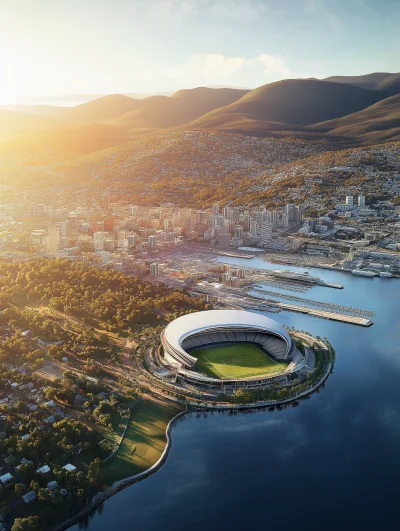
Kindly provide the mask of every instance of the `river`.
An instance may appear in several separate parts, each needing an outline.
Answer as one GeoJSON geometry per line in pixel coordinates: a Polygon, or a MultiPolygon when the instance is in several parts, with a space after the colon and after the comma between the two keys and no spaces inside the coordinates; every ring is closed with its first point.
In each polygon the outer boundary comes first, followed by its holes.
{"type": "MultiPolygon", "coordinates": [[[[317,286],[302,296],[376,311],[375,325],[367,328],[320,319],[307,315],[285,312],[270,315],[280,322],[329,339],[336,351],[336,367],[324,387],[296,407],[291,406],[279,411],[259,411],[232,415],[225,413],[192,414],[183,418],[173,430],[171,451],[166,463],[159,472],[142,482],[128,488],[109,500],[86,522],[71,528],[104,531],[112,529],[150,531],[187,531],[240,530],[254,528],[266,529],[324,531],[346,529],[369,531],[398,530],[398,495],[400,476],[400,280],[392,279],[354,277],[350,274],[327,270],[309,268],[309,272],[329,281],[344,285],[343,291],[317,286]]],[[[267,269],[288,267],[267,263],[258,257],[251,260],[223,257],[222,262],[267,269]]]]}

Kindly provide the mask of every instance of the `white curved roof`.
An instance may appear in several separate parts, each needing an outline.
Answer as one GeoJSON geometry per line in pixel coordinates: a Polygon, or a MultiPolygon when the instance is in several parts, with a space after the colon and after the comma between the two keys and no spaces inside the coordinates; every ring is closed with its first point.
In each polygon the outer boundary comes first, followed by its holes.
{"type": "Polygon", "coordinates": [[[248,311],[238,310],[210,310],[190,314],[180,317],[168,324],[164,331],[165,337],[169,344],[180,350],[182,341],[187,337],[194,334],[210,328],[224,327],[244,327],[255,328],[281,336],[287,342],[289,351],[291,343],[291,339],[288,333],[282,325],[270,318],[261,314],[248,311]]]}

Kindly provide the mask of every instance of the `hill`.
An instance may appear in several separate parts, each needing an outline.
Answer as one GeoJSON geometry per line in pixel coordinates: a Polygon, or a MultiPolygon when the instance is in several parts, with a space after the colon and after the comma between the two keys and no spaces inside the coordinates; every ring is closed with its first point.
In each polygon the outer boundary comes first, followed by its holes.
{"type": "Polygon", "coordinates": [[[134,138],[185,124],[216,108],[230,104],[246,94],[247,90],[223,88],[219,89],[199,88],[179,91],[170,97],[162,96],[154,96],[141,100],[119,95],[105,96],[74,107],[28,106],[29,114],[8,110],[0,111],[0,119],[3,113],[9,118],[2,121],[0,128],[1,139],[0,154],[14,156],[20,153],[29,158],[32,153],[37,164],[43,163],[51,157],[56,160],[64,160],[100,150],[130,141],[134,138]]]}
{"type": "Polygon", "coordinates": [[[294,133],[304,130],[304,126],[340,117],[363,109],[384,98],[386,94],[376,91],[372,91],[351,85],[308,79],[295,79],[281,81],[262,86],[250,92],[232,104],[209,113],[189,124],[190,128],[222,129],[234,132],[257,132],[257,134],[267,134],[272,131],[294,131],[294,133]]]}
{"type": "Polygon", "coordinates": [[[366,145],[391,140],[400,140],[400,94],[385,99],[361,111],[341,118],[320,123],[309,128],[315,131],[331,135],[350,138],[354,143],[366,145]]]}
{"type": "Polygon", "coordinates": [[[37,116],[33,114],[12,111],[4,109],[0,109],[0,140],[8,139],[19,135],[39,130],[53,130],[62,126],[62,122],[54,118],[37,116]]]}
{"type": "Polygon", "coordinates": [[[332,76],[324,79],[326,81],[353,85],[372,90],[377,90],[384,91],[392,95],[400,93],[400,73],[383,73],[378,72],[369,74],[357,76],[332,76]]]}
{"type": "MultiPolygon", "coordinates": [[[[109,186],[113,191],[113,195],[151,204],[159,203],[161,196],[164,201],[171,200],[182,205],[208,203],[214,198],[223,195],[238,199],[241,193],[247,187],[246,183],[265,172],[266,167],[270,168],[324,151],[327,148],[320,144],[307,142],[257,138],[220,132],[198,131],[172,131],[138,139],[129,143],[95,153],[73,160],[49,166],[45,174],[56,182],[75,189],[96,191],[109,186]]],[[[35,182],[45,179],[41,168],[34,176],[35,182]]]]}

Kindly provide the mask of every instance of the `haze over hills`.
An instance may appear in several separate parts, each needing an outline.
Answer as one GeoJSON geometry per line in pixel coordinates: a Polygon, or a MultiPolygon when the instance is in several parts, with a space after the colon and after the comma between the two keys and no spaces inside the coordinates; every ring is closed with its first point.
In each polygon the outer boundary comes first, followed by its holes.
{"type": "Polygon", "coordinates": [[[326,80],[306,79],[289,79],[261,86],[253,90],[242,89],[201,87],[179,91],[170,96],[150,96],[142,100],[119,94],[104,96],[73,107],[40,106],[25,106],[23,112],[7,109],[0,109],[0,154],[13,157],[28,154],[27,159],[36,164],[45,163],[51,160],[66,160],[123,144],[137,138],[176,129],[191,130],[216,130],[258,137],[295,138],[311,141],[322,140],[330,144],[343,145],[364,145],[399,138],[398,99],[387,95],[396,89],[396,83],[400,83],[400,74],[375,73],[362,76],[347,77],[343,76],[331,77],[326,80]]]}
{"type": "Polygon", "coordinates": [[[121,95],[113,95],[102,97],[74,107],[35,106],[27,109],[31,112],[23,114],[13,111],[4,111],[10,119],[5,123],[3,141],[9,140],[0,147],[0,152],[36,151],[53,152],[56,158],[65,159],[96,151],[128,141],[136,136],[148,134],[163,129],[167,129],[185,124],[214,109],[232,103],[248,92],[246,90],[197,88],[179,91],[171,97],[155,96],[140,100],[121,95]],[[29,127],[24,131],[24,116],[29,127]],[[16,119],[16,125],[11,124],[14,115],[16,119]],[[15,139],[15,133],[20,135],[15,139]]]}

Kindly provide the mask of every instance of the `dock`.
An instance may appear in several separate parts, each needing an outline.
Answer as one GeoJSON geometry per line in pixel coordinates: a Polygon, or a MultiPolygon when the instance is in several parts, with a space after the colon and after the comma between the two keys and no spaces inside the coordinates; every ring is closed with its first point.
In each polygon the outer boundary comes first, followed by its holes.
{"type": "Polygon", "coordinates": [[[337,313],[331,312],[324,310],[319,310],[291,304],[268,300],[268,304],[278,307],[284,310],[307,314],[322,318],[361,326],[368,327],[372,325],[374,321],[370,319],[337,313]]]}

